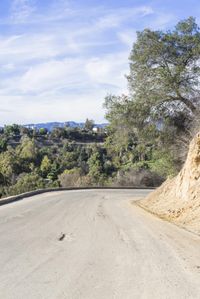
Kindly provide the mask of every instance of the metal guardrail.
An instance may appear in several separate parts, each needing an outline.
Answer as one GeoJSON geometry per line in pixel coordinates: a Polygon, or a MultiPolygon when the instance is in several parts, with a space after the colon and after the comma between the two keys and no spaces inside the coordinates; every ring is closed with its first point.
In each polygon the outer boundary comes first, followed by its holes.
{"type": "Polygon", "coordinates": [[[0,206],[15,202],[30,197],[41,194],[51,192],[63,191],[88,190],[132,190],[142,189],[145,190],[152,190],[156,189],[153,187],[149,187],[136,186],[132,187],[78,187],[60,188],[54,188],[40,189],[24,193],[17,195],[11,196],[6,198],[0,199],[0,206]]]}

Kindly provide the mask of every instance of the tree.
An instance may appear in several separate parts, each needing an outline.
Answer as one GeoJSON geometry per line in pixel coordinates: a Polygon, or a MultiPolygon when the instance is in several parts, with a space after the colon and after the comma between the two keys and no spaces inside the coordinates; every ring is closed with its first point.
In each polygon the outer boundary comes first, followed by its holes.
{"type": "Polygon", "coordinates": [[[12,124],[14,125],[8,125],[4,127],[4,132],[6,136],[10,136],[19,135],[20,133],[20,126],[16,124],[12,124]]]}
{"type": "Polygon", "coordinates": [[[50,137],[53,138],[60,138],[65,137],[65,128],[59,127],[54,127],[51,133],[50,137]]]}
{"type": "Polygon", "coordinates": [[[20,169],[19,164],[19,160],[14,150],[10,148],[7,151],[0,154],[0,176],[2,177],[1,181],[3,181],[3,184],[6,185],[13,182],[15,178],[15,176],[19,173],[20,169]]]}
{"type": "Polygon", "coordinates": [[[40,169],[42,173],[43,176],[46,177],[50,171],[51,170],[51,166],[52,166],[51,162],[47,155],[45,155],[42,160],[40,167],[40,169]]]}
{"type": "Polygon", "coordinates": [[[20,128],[20,135],[25,136],[29,136],[30,137],[32,133],[32,129],[22,126],[20,128]]]}
{"type": "Polygon", "coordinates": [[[140,117],[136,117],[136,112],[133,108],[132,100],[128,96],[124,95],[120,96],[113,96],[111,95],[106,97],[104,106],[107,110],[106,117],[109,122],[108,132],[108,136],[106,139],[105,145],[108,151],[108,154],[112,157],[115,167],[119,168],[125,165],[133,160],[133,152],[135,147],[139,141],[144,143],[144,146],[149,143],[149,140],[153,138],[155,133],[152,127],[152,125],[146,126],[144,131],[144,126],[143,121],[140,121],[140,117]],[[145,133],[148,129],[148,134],[145,133]],[[145,136],[148,135],[148,138],[145,136]]]}
{"type": "Polygon", "coordinates": [[[151,143],[156,146],[169,147],[178,139],[187,139],[189,131],[191,127],[192,120],[196,115],[200,107],[200,91],[199,87],[200,69],[199,63],[200,57],[200,30],[195,22],[194,18],[191,17],[186,20],[179,22],[174,30],[165,32],[161,31],[154,31],[147,29],[137,33],[137,39],[130,54],[130,73],[127,77],[129,86],[129,94],[120,96],[111,95],[106,97],[105,103],[106,113],[106,117],[109,121],[110,125],[109,143],[111,148],[116,150],[117,156],[121,156],[127,152],[128,144],[138,142],[145,144],[151,143]]]}
{"type": "Polygon", "coordinates": [[[59,176],[59,181],[62,187],[76,187],[80,186],[81,172],[82,171],[78,168],[75,168],[70,170],[66,170],[60,175],[59,176]]]}
{"type": "Polygon", "coordinates": [[[20,146],[18,146],[17,150],[17,154],[19,154],[19,157],[24,160],[27,160],[27,162],[33,162],[37,159],[38,155],[38,149],[36,145],[34,140],[29,138],[29,137],[24,136],[22,139],[22,142],[20,146]]]}
{"type": "Polygon", "coordinates": [[[48,131],[46,128],[40,128],[39,130],[39,134],[42,135],[47,135],[48,131]]]}
{"type": "Polygon", "coordinates": [[[69,170],[74,168],[77,167],[78,163],[78,156],[75,150],[71,151],[69,151],[65,152],[61,155],[58,157],[58,161],[60,166],[60,169],[64,169],[63,170],[67,169],[69,170]]]}
{"type": "Polygon", "coordinates": [[[50,171],[47,176],[48,179],[52,181],[53,181],[57,180],[59,171],[59,165],[58,167],[57,163],[53,163],[51,167],[50,171]]]}
{"type": "Polygon", "coordinates": [[[132,159],[132,163],[138,162],[138,160],[148,160],[153,159],[153,152],[162,149],[165,153],[170,152],[172,159],[179,168],[182,164],[175,143],[184,142],[191,138],[190,134],[192,123],[192,119],[196,118],[200,109],[200,30],[196,23],[194,18],[191,17],[178,23],[174,29],[170,31],[155,31],[147,29],[137,33],[137,39],[130,54],[130,72],[128,76],[129,94],[120,96],[110,95],[105,98],[106,117],[109,121],[108,136],[106,142],[106,146],[109,153],[113,158],[114,165],[118,168],[127,167],[132,159]],[[147,151],[147,147],[152,149],[147,151]]]}
{"type": "Polygon", "coordinates": [[[130,57],[130,74],[128,78],[130,90],[130,94],[133,106],[133,111],[144,111],[137,116],[143,120],[146,120],[150,117],[157,120],[161,117],[172,117],[182,112],[189,117],[193,116],[199,104],[200,100],[199,80],[200,70],[199,64],[200,54],[200,30],[192,16],[186,20],[179,22],[173,31],[161,32],[163,31],[154,31],[147,29],[137,33],[137,40],[133,47],[130,57]]]}
{"type": "Polygon", "coordinates": [[[7,147],[7,142],[6,138],[4,138],[0,137],[0,153],[6,151],[7,147]]]}
{"type": "Polygon", "coordinates": [[[102,158],[98,149],[94,149],[94,151],[90,157],[88,161],[89,169],[89,175],[95,183],[96,182],[100,182],[103,175],[103,163],[102,158]]]}
{"type": "Polygon", "coordinates": [[[10,187],[9,189],[9,193],[12,195],[14,195],[26,192],[45,188],[46,186],[45,180],[41,178],[38,174],[33,173],[31,174],[24,174],[19,177],[16,184],[10,187]]]}
{"type": "Polygon", "coordinates": [[[92,120],[90,120],[87,118],[84,125],[84,128],[89,131],[93,131],[92,130],[94,126],[94,121],[92,120]]]}

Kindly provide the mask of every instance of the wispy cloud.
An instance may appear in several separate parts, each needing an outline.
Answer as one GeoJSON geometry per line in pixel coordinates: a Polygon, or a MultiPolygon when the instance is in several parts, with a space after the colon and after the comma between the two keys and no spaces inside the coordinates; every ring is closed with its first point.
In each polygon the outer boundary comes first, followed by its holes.
{"type": "Polygon", "coordinates": [[[128,58],[131,47],[136,38],[136,30],[146,27],[158,28],[167,26],[175,16],[170,12],[164,14],[153,5],[126,5],[120,0],[121,5],[109,5],[104,0],[100,3],[95,0],[91,6],[82,1],[52,0],[47,1],[29,0],[13,0],[9,10],[9,14],[2,17],[0,22],[5,30],[1,32],[0,39],[0,98],[1,124],[11,122],[18,122],[23,123],[27,122],[71,119],[84,120],[87,116],[103,122],[104,114],[102,107],[105,95],[109,93],[119,94],[127,91],[125,75],[129,72],[128,58]]]}
{"type": "Polygon", "coordinates": [[[14,111],[10,109],[4,109],[0,107],[0,114],[5,113],[10,113],[14,111]]]}
{"type": "Polygon", "coordinates": [[[13,23],[22,23],[26,22],[35,11],[36,10],[36,6],[34,0],[13,0],[11,7],[11,13],[10,18],[13,23]]]}
{"type": "Polygon", "coordinates": [[[118,34],[119,40],[130,48],[134,45],[133,44],[136,40],[136,31],[132,29],[133,30],[125,30],[118,32],[118,34]]]}
{"type": "Polygon", "coordinates": [[[96,24],[96,27],[102,29],[116,27],[120,26],[123,22],[126,22],[130,20],[131,19],[144,17],[153,13],[153,9],[149,6],[138,6],[140,7],[125,8],[121,8],[117,10],[111,10],[107,12],[104,12],[103,16],[101,16],[98,20],[96,24]]]}

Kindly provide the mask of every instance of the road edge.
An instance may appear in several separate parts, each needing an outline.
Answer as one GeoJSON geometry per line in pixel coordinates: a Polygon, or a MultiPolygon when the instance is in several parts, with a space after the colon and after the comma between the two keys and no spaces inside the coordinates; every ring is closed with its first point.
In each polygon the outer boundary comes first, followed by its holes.
{"type": "Polygon", "coordinates": [[[152,190],[156,189],[153,187],[149,187],[136,186],[132,187],[77,187],[59,188],[40,189],[24,193],[17,195],[12,196],[0,199],[0,206],[1,206],[12,203],[17,201],[22,200],[26,198],[45,193],[51,192],[64,191],[83,190],[104,190],[102,189],[109,190],[127,190],[131,189],[135,190],[137,189],[152,190]]]}

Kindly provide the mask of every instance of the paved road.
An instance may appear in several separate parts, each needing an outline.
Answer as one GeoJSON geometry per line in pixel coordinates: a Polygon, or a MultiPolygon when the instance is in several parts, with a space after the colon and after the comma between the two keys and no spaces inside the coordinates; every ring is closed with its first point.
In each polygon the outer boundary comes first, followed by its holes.
{"type": "Polygon", "coordinates": [[[200,238],[192,234],[160,220],[131,204],[130,200],[145,195],[149,191],[141,190],[93,190],[89,191],[76,191],[58,192],[40,195],[15,203],[0,207],[0,298],[5,299],[113,299],[167,298],[172,299],[200,298],[200,238]]]}

